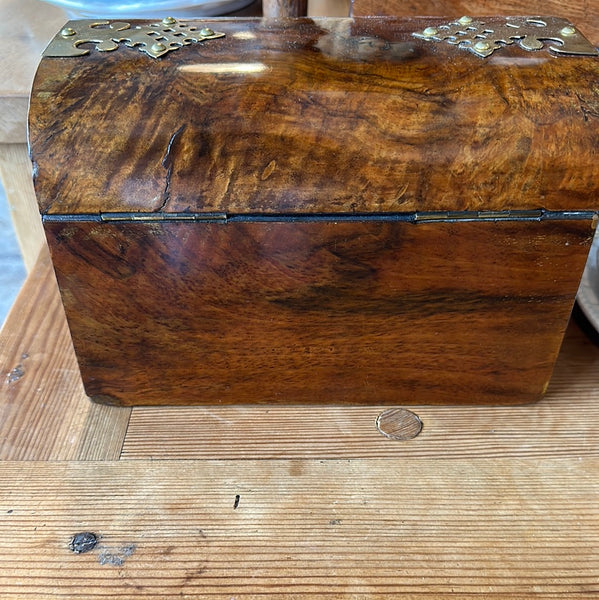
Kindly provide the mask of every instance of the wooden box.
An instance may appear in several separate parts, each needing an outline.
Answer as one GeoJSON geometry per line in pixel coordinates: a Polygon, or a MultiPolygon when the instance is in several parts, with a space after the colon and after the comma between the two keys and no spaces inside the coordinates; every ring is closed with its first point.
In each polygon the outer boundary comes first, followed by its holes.
{"type": "Polygon", "coordinates": [[[573,25],[554,17],[462,19],[391,18],[174,21],[121,23],[72,21],[51,41],[39,68],[31,96],[29,141],[39,205],[86,391],[93,400],[115,404],[324,403],[420,403],[507,404],[537,401],[545,391],[569,316],[594,230],[599,187],[599,61],[596,51],[573,25]]]}

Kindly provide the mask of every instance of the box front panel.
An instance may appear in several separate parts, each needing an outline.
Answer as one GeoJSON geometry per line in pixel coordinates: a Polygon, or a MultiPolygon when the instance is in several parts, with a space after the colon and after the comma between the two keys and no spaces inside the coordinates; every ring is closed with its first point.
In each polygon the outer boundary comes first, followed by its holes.
{"type": "Polygon", "coordinates": [[[548,383],[592,237],[590,221],[411,223],[388,221],[357,222],[311,221],[295,222],[232,222],[226,223],[46,221],[45,226],[87,394],[98,400],[117,404],[322,403],[429,403],[504,404],[537,401],[548,383]]]}

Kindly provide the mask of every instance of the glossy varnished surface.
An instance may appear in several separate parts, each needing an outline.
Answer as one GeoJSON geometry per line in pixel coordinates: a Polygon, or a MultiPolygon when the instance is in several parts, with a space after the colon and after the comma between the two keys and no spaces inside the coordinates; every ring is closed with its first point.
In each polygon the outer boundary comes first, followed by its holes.
{"type": "Polygon", "coordinates": [[[531,53],[511,46],[485,60],[446,44],[431,44],[411,36],[432,20],[404,19],[293,20],[217,21],[212,28],[225,32],[227,37],[180,49],[156,61],[133,49],[122,48],[112,53],[95,52],[81,58],[47,58],[42,61],[32,93],[30,120],[31,151],[37,174],[36,188],[42,212],[63,214],[107,211],[290,212],[407,212],[417,210],[493,210],[536,208],[577,210],[595,208],[599,184],[597,132],[599,62],[596,58],[554,57],[545,50],[531,53]]]}
{"type": "Polygon", "coordinates": [[[46,223],[49,241],[87,393],[101,401],[131,404],[264,402],[349,404],[356,403],[522,403],[539,399],[545,390],[566,324],[592,233],[589,222],[411,224],[407,223],[242,223],[168,224],[46,223]]]}
{"type": "Polygon", "coordinates": [[[484,60],[456,47],[420,41],[411,35],[431,22],[416,19],[220,20],[211,24],[226,37],[183,48],[156,61],[134,49],[42,61],[32,95],[30,135],[38,198],[87,394],[101,402],[122,404],[317,403],[413,403],[510,404],[538,400],[550,377],[592,237],[590,213],[555,220],[411,223],[393,220],[365,220],[385,213],[594,209],[599,181],[596,120],[598,59],[555,56],[508,47],[484,60]],[[232,217],[221,222],[148,221],[93,221],[98,212],[226,213],[232,217]]]}
{"type": "Polygon", "coordinates": [[[454,16],[465,15],[477,16],[500,15],[556,15],[571,20],[588,38],[595,45],[599,44],[599,12],[597,8],[596,0],[573,0],[566,2],[559,0],[352,0],[351,13],[355,16],[383,16],[383,15],[412,17],[417,15],[438,16],[450,15],[454,16]]]}

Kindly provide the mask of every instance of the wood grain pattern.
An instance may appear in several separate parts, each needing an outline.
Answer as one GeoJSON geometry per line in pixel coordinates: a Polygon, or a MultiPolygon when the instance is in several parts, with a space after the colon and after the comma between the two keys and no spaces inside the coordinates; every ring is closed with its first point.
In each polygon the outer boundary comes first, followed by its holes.
{"type": "Polygon", "coordinates": [[[377,15],[406,16],[425,15],[458,17],[462,15],[478,16],[501,15],[556,15],[570,20],[581,29],[592,43],[599,46],[599,16],[596,0],[577,0],[566,2],[559,0],[352,0],[351,13],[355,16],[373,16],[377,15]]]}
{"type": "Polygon", "coordinates": [[[264,461],[72,463],[0,463],[0,593],[3,598],[181,598],[356,598],[459,599],[595,598],[598,587],[597,548],[599,544],[598,459],[572,457],[564,460],[463,460],[273,461],[266,469],[264,461]],[[102,537],[92,552],[76,555],[67,548],[72,534],[90,530],[102,537]]]}
{"type": "Polygon", "coordinates": [[[599,382],[599,351],[572,322],[569,328],[545,398],[537,404],[514,407],[415,406],[408,401],[404,403],[422,419],[424,426],[419,436],[408,442],[392,442],[382,437],[375,429],[375,421],[383,406],[357,407],[307,406],[303,407],[249,406],[225,407],[138,407],[133,410],[121,459],[240,459],[256,457],[267,459],[379,458],[416,459],[536,458],[546,460],[570,457],[598,457],[599,435],[596,424],[599,420],[599,404],[596,399],[599,382]]]}
{"type": "Polygon", "coordinates": [[[587,57],[552,57],[546,53],[533,55],[513,46],[484,61],[468,52],[415,39],[411,33],[423,29],[430,19],[334,19],[213,21],[212,28],[225,32],[227,37],[170,53],[156,62],[133,48],[75,58],[46,58],[41,63],[33,89],[30,114],[30,141],[37,172],[36,188],[43,213],[97,213],[101,211],[272,213],[402,212],[436,210],[498,210],[541,207],[558,210],[595,209],[599,186],[599,162],[597,158],[597,121],[599,60],[587,57]]]}
{"type": "Polygon", "coordinates": [[[97,417],[98,408],[94,407],[85,396],[51,265],[45,247],[40,260],[32,271],[0,333],[0,460],[65,460],[78,458],[111,459],[119,456],[130,411],[126,409],[103,413],[103,421],[97,417]],[[84,429],[94,423],[93,429],[84,429]],[[89,442],[89,436],[93,437],[94,443],[89,442]]]}
{"type": "Polygon", "coordinates": [[[87,399],[87,415],[79,433],[79,442],[74,459],[91,461],[104,460],[119,460],[123,445],[129,424],[131,408],[107,406],[91,403],[87,399]]]}
{"type": "Polygon", "coordinates": [[[265,459],[380,458],[490,458],[509,457],[562,458],[570,456],[596,457],[599,444],[599,433],[595,427],[599,414],[596,392],[599,387],[599,351],[585,338],[574,324],[570,326],[545,399],[538,404],[520,407],[412,407],[424,421],[423,434],[408,444],[389,443],[373,427],[381,407],[277,406],[165,407],[146,407],[133,409],[125,440],[114,440],[112,432],[123,431],[122,409],[90,404],[84,397],[70,339],[62,315],[50,320],[47,331],[40,325],[60,302],[49,261],[44,256],[17,302],[14,313],[0,335],[3,377],[18,364],[21,340],[43,333],[52,342],[26,366],[25,376],[54,391],[55,400],[46,394],[31,394],[31,387],[25,386],[0,387],[0,402],[5,427],[2,431],[2,459],[76,458],[80,460],[113,459],[238,459],[257,457],[265,459]],[[75,428],[57,431],[57,427],[74,418],[78,420],[75,428]],[[11,428],[9,411],[17,412],[11,428]],[[91,410],[86,414],[80,412],[88,406],[91,410]],[[65,357],[56,365],[58,356],[65,357]]]}
{"type": "Polygon", "coordinates": [[[367,404],[394,403],[510,404],[537,401],[545,391],[569,316],[591,237],[590,223],[583,221],[412,224],[399,222],[141,223],[46,222],[50,245],[87,393],[101,401],[129,404],[199,404],[255,403],[367,404]]]}

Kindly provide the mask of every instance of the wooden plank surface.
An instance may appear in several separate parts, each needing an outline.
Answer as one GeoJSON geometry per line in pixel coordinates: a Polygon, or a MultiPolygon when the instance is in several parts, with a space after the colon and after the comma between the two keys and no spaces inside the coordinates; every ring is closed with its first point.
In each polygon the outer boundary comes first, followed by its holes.
{"type": "Polygon", "coordinates": [[[576,326],[570,325],[545,401],[533,406],[504,408],[413,407],[425,424],[420,436],[405,443],[385,439],[373,428],[378,409],[232,407],[181,409],[134,409],[129,425],[129,410],[91,405],[84,396],[50,264],[42,254],[0,335],[0,598],[9,600],[57,598],[148,598],[289,599],[516,600],[593,599],[599,597],[599,448],[595,427],[599,394],[598,350],[584,338],[576,326]],[[77,555],[68,548],[73,535],[90,530],[100,537],[96,548],[77,555]]]}
{"type": "Polygon", "coordinates": [[[105,411],[91,404],[85,395],[57,287],[47,250],[44,245],[39,261],[28,278],[0,333],[0,460],[59,460],[80,458],[111,459],[118,457],[130,413],[129,409],[105,411]]]}
{"type": "Polygon", "coordinates": [[[596,598],[599,591],[599,481],[599,460],[572,458],[561,460],[475,460],[243,461],[63,463],[0,463],[0,595],[4,598],[234,598],[238,600],[254,598],[472,598],[501,599],[596,598]],[[71,535],[87,530],[100,537],[97,547],[87,553],[75,554],[68,549],[71,535]]]}

